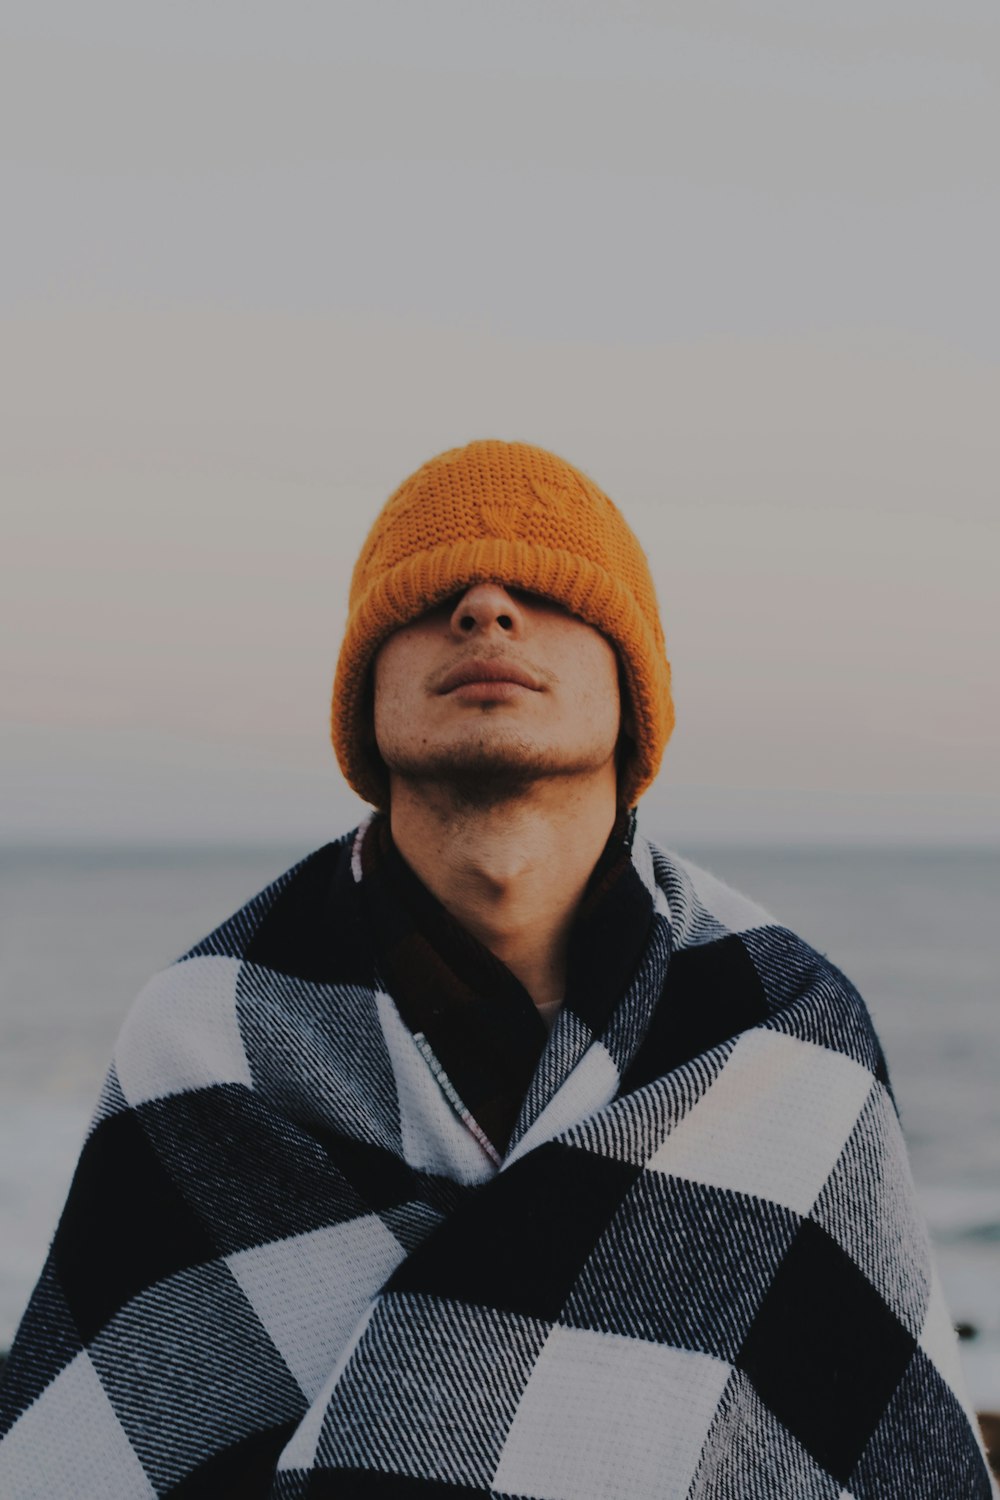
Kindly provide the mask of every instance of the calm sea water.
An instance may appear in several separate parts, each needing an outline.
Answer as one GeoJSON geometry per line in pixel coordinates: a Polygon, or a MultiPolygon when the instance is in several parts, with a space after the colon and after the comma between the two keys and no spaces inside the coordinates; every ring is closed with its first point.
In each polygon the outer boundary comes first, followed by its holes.
{"type": "MultiPolygon", "coordinates": [[[[1000,966],[1000,851],[933,851],[710,849],[685,845],[681,851],[758,901],[837,963],[865,995],[885,1048],[922,1201],[931,1226],[952,1314],[977,1331],[961,1345],[972,1396],[980,1410],[1000,1410],[1000,1026],[997,1007],[1000,966]]],[[[8,1343],[44,1256],[118,1029],[133,995],[150,975],[173,959],[307,850],[23,850],[0,856],[0,1345],[8,1343]]]]}

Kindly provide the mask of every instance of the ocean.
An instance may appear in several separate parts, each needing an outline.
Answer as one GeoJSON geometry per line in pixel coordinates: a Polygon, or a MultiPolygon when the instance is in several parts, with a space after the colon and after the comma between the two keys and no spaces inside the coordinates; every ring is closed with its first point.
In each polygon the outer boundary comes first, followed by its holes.
{"type": "MultiPolygon", "coordinates": [[[[832,959],[853,980],[867,1001],[886,1052],[923,1208],[928,1218],[951,1313],[965,1334],[960,1345],[970,1393],[978,1410],[1000,1412],[1000,1025],[997,1006],[1000,969],[1000,850],[932,850],[707,848],[685,844],[680,851],[752,897],[832,959]]],[[[121,1020],[145,979],[191,945],[308,849],[73,849],[7,850],[0,859],[0,1349],[7,1347],[42,1263],[121,1020]]]]}

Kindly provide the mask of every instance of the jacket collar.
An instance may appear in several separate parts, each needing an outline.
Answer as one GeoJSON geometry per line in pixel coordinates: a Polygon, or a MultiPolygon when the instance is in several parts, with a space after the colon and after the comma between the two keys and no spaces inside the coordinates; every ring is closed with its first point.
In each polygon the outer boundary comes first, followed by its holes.
{"type": "MultiPolygon", "coordinates": [[[[388,818],[379,814],[370,822],[361,842],[361,886],[370,923],[379,981],[392,996],[406,1025],[434,1055],[455,1093],[491,1143],[498,1160],[502,1159],[548,1041],[548,1030],[525,987],[503,963],[456,921],[407,864],[392,839],[388,818]]],[[[565,1001],[553,1035],[569,1021],[577,1033],[600,1036],[633,976],[643,953],[652,917],[652,900],[632,861],[635,813],[621,811],[593,871],[571,930],[565,1001]]]]}

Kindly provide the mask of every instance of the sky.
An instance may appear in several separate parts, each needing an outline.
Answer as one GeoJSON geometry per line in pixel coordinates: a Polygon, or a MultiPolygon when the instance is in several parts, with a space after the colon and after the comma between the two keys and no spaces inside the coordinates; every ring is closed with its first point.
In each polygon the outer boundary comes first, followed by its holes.
{"type": "Polygon", "coordinates": [[[1000,843],[1000,705],[997,682],[1000,431],[1000,167],[1000,18],[993,3],[666,3],[662,0],[365,0],[362,4],[6,4],[0,24],[0,189],[5,207],[0,281],[2,798],[0,832],[11,842],[323,843],[364,811],[341,781],[328,739],[329,698],[353,560],[383,500],[433,453],[484,436],[550,447],[590,474],[620,505],[651,559],[674,675],[678,725],[642,814],[651,831],[672,842],[1000,843]]]}

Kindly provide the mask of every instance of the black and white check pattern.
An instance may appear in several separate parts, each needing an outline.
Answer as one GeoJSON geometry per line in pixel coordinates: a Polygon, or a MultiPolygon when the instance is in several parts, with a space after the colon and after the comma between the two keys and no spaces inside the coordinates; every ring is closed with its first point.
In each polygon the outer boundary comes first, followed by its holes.
{"type": "Polygon", "coordinates": [[[160,1497],[490,1497],[494,1500],[974,1500],[994,1494],[963,1390],[955,1341],[921,1221],[880,1049],[861,998],[832,963],[693,863],[636,838],[631,855],[655,914],[640,967],[598,1036],[568,1007],[555,1025],[499,1168],[434,1055],[382,987],[360,896],[359,831],[297,865],[142,990],[125,1024],[46,1265],[18,1333],[0,1393],[0,1492],[7,1500],[160,1497]]]}

